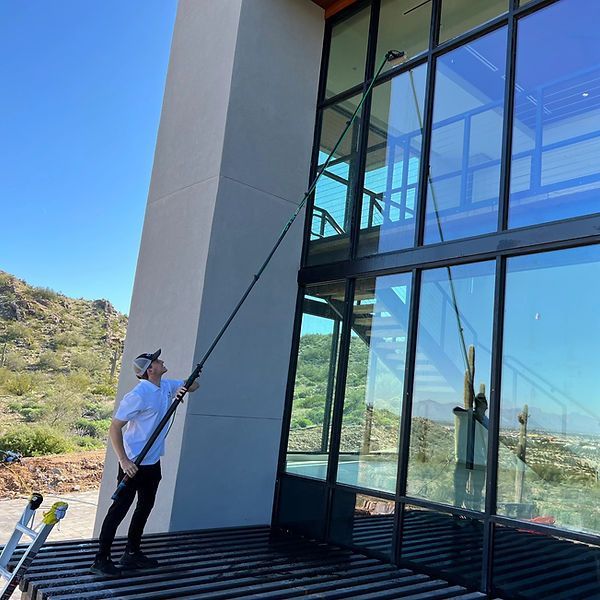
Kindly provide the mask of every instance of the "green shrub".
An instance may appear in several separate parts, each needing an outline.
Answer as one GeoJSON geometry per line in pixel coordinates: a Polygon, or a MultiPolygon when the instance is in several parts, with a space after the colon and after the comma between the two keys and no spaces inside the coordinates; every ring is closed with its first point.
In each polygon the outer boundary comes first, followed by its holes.
{"type": "Polygon", "coordinates": [[[312,408],[306,411],[305,415],[304,415],[307,420],[312,424],[322,424],[323,420],[323,407],[317,408],[312,408]]]}
{"type": "Polygon", "coordinates": [[[33,375],[29,373],[16,373],[9,377],[4,384],[4,389],[11,394],[18,396],[22,396],[32,391],[35,386],[35,381],[33,375]]]}
{"type": "Polygon", "coordinates": [[[11,321],[6,324],[6,326],[1,336],[2,341],[12,342],[20,342],[27,346],[29,346],[35,336],[33,331],[30,327],[19,321],[11,321]]]}
{"type": "Polygon", "coordinates": [[[15,372],[24,370],[27,366],[27,362],[22,356],[15,352],[8,352],[5,358],[5,366],[12,371],[15,372]]]}
{"type": "Polygon", "coordinates": [[[63,332],[56,334],[53,338],[51,342],[52,346],[56,349],[61,348],[71,347],[75,347],[83,344],[83,337],[79,333],[72,331],[63,331],[63,332]]]}
{"type": "Polygon", "coordinates": [[[108,397],[113,399],[116,394],[116,383],[100,383],[92,386],[89,390],[91,394],[99,396],[103,396],[108,397]]]}
{"type": "Polygon", "coordinates": [[[45,287],[31,287],[29,293],[31,298],[43,304],[46,304],[51,301],[58,299],[59,295],[55,292],[49,288],[45,287]]]}
{"type": "Polygon", "coordinates": [[[92,420],[84,418],[79,418],[74,424],[73,428],[77,435],[82,436],[99,439],[107,439],[108,431],[112,419],[92,420]]]}
{"type": "Polygon", "coordinates": [[[82,370],[88,373],[93,374],[101,372],[104,368],[104,361],[97,354],[90,352],[86,352],[82,353],[74,353],[71,357],[71,370],[82,370]]]}
{"type": "Polygon", "coordinates": [[[0,367],[0,387],[3,387],[5,383],[9,380],[12,375],[12,374],[9,369],[4,367],[0,367]]]}
{"type": "Polygon", "coordinates": [[[112,401],[106,402],[100,402],[95,400],[85,404],[83,411],[83,417],[92,420],[99,420],[110,419],[112,415],[114,406],[112,401]]]}
{"type": "Polygon", "coordinates": [[[27,422],[31,422],[38,421],[43,414],[43,408],[37,400],[27,399],[10,402],[8,406],[10,410],[18,414],[27,422]]]}
{"type": "Polygon", "coordinates": [[[38,361],[38,366],[42,369],[55,371],[59,370],[64,367],[64,361],[62,357],[56,352],[48,351],[41,354],[38,361]]]}
{"type": "Polygon", "coordinates": [[[90,376],[86,372],[80,371],[74,371],[63,377],[60,382],[68,390],[79,393],[83,393],[88,392],[91,384],[90,376]]]}
{"type": "Polygon", "coordinates": [[[65,429],[69,429],[76,420],[82,417],[84,410],[84,400],[79,396],[71,392],[63,392],[59,389],[54,389],[44,397],[42,418],[44,422],[53,427],[60,427],[65,429]]]}
{"type": "Polygon", "coordinates": [[[0,449],[6,451],[20,452],[24,456],[38,456],[50,454],[59,454],[68,452],[74,449],[73,443],[65,436],[48,427],[41,426],[21,425],[15,425],[0,435],[0,449]]]}
{"type": "Polygon", "coordinates": [[[43,417],[44,411],[42,407],[38,405],[39,406],[33,406],[23,407],[19,413],[23,418],[27,422],[35,422],[39,421],[43,417]]]}
{"type": "Polygon", "coordinates": [[[308,418],[304,417],[299,417],[292,419],[291,425],[291,429],[304,428],[309,427],[312,425],[314,425],[308,418]]]}
{"type": "Polygon", "coordinates": [[[548,464],[539,464],[531,463],[530,466],[535,473],[542,479],[547,482],[556,484],[564,482],[567,478],[567,474],[565,471],[564,467],[548,464]]]}
{"type": "Polygon", "coordinates": [[[73,440],[77,447],[76,450],[91,450],[100,449],[105,447],[105,441],[96,438],[84,436],[85,437],[75,437],[73,440]]]}

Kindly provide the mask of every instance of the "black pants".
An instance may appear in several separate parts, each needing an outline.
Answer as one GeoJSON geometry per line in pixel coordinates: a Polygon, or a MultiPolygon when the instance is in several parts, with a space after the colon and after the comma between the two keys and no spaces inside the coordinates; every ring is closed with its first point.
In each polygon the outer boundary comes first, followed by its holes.
{"type": "MultiPolygon", "coordinates": [[[[161,477],[160,461],[152,465],[141,465],[136,475],[128,481],[127,485],[110,507],[105,518],[100,532],[98,556],[110,556],[111,547],[118,527],[125,517],[134,500],[137,492],[137,503],[131,521],[128,533],[127,548],[130,552],[139,550],[143,531],[154,504],[157,490],[161,477]]],[[[118,483],[125,475],[119,466],[118,483]]]]}

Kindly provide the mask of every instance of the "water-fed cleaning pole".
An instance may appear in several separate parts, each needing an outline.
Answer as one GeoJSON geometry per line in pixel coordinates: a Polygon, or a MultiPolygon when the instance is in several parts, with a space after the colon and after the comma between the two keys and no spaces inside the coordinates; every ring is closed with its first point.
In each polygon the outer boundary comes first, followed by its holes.
{"type": "MultiPolygon", "coordinates": [[[[133,462],[139,466],[181,402],[190,387],[199,376],[204,365],[257,282],[286,235],[291,226],[313,192],[316,186],[351,126],[365,101],[371,92],[377,78],[387,63],[398,60],[404,57],[404,52],[390,49],[386,54],[370,83],[336,143],[314,179],[305,193],[302,200],[286,224],[268,255],[223,326],[202,358],[183,385],[181,393],[177,394],[164,416],[156,427],[143,448],[133,462]]],[[[121,491],[125,488],[129,479],[128,475],[124,475],[111,499],[116,500],[121,491]]]]}

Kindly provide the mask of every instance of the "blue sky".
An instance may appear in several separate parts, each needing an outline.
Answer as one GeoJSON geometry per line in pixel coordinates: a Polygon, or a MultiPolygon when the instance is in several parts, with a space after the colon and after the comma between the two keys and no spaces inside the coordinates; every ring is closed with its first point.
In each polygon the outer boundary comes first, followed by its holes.
{"type": "Polygon", "coordinates": [[[49,287],[73,297],[107,298],[121,311],[128,312],[155,146],[177,0],[1,0],[0,5],[0,73],[3,91],[0,95],[0,201],[3,216],[0,240],[0,267],[34,285],[49,287]]]}

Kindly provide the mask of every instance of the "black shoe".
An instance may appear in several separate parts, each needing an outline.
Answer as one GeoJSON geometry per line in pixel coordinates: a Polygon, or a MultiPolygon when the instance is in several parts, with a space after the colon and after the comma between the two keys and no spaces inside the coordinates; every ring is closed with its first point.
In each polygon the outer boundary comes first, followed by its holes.
{"type": "Polygon", "coordinates": [[[112,560],[108,557],[96,557],[94,562],[90,568],[90,572],[97,575],[101,575],[109,577],[117,577],[121,576],[122,572],[120,568],[115,565],[112,560]]]}
{"type": "Polygon", "coordinates": [[[159,566],[159,562],[155,559],[148,557],[140,550],[132,552],[127,550],[126,549],[119,561],[120,566],[124,569],[137,569],[154,568],[159,566]]]}

